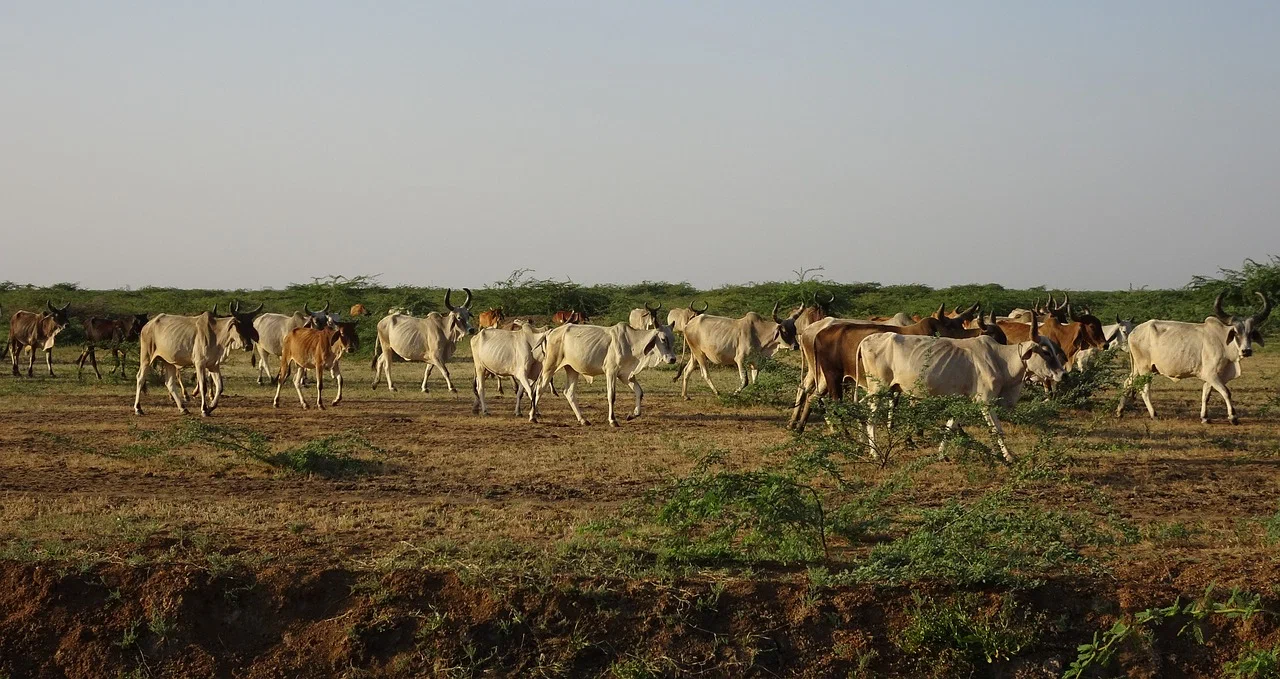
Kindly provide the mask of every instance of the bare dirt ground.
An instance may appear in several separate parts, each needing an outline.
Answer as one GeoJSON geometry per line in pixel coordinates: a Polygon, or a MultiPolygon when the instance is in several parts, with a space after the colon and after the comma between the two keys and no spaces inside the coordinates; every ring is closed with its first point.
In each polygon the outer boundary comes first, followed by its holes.
{"type": "MultiPolygon", "coordinates": [[[[916,666],[888,661],[884,628],[901,616],[909,590],[848,587],[829,598],[827,617],[806,607],[803,568],[731,577],[725,595],[738,613],[688,612],[707,584],[681,586],[624,579],[530,589],[527,582],[501,596],[468,578],[486,551],[563,550],[587,524],[613,515],[665,479],[688,472],[698,450],[721,448],[735,465],[756,466],[790,438],[779,408],[727,408],[694,376],[686,403],[665,369],[644,373],[644,416],[614,429],[605,425],[603,384],[583,385],[578,397],[591,426],[577,425],[562,397],[545,394],[540,424],[513,416],[511,393],[499,398],[489,383],[490,416],[472,415],[469,359],[451,364],[457,395],[447,392],[437,372],[421,394],[421,364],[394,364],[398,391],[371,390],[367,362],[349,362],[343,404],[324,411],[302,410],[288,385],[277,410],[270,407],[274,387],[255,385],[246,353],[232,358],[226,396],[210,421],[264,434],[272,450],[288,449],[333,434],[354,433],[377,448],[356,452],[370,467],[340,478],[291,473],[235,451],[200,444],[139,448],[186,421],[155,382],[144,398],[145,416],[132,415],[133,381],[75,378],[74,349],[57,350],[56,377],[0,378],[0,545],[7,545],[0,587],[0,676],[196,676],[435,675],[660,676],[673,674],[843,676],[863,665],[908,677],[916,666]],[[544,622],[515,641],[485,642],[511,610],[544,622]],[[254,573],[255,588],[239,599],[225,595],[240,582],[218,566],[229,561],[254,573]],[[435,555],[428,570],[397,571],[383,566],[423,549],[435,555]],[[685,624],[712,631],[697,644],[671,630],[680,614],[685,624]],[[359,590],[367,572],[383,573],[373,594],[359,590]],[[398,617],[381,621],[379,605],[393,602],[398,617]],[[432,635],[457,625],[466,631],[429,643],[432,635]],[[605,617],[565,613],[580,608],[605,617]]],[[[1215,394],[1208,426],[1198,422],[1199,382],[1157,379],[1152,391],[1162,419],[1151,422],[1139,406],[1118,421],[1109,413],[1075,413],[1057,442],[1072,457],[1071,473],[1105,497],[1120,517],[1141,529],[1143,538],[1111,553],[1109,575],[1078,588],[1058,582],[1027,594],[1058,616],[1080,616],[1080,630],[1114,619],[1114,613],[1160,604],[1209,585],[1238,586],[1276,601],[1280,555],[1263,526],[1280,508],[1280,357],[1265,353],[1245,361],[1245,375],[1231,384],[1244,422],[1231,427],[1215,394]]],[[[900,500],[927,507],[976,496],[1009,473],[1001,466],[979,473],[957,466],[932,474],[900,500]]],[[[1197,666],[1132,660],[1138,674],[1204,676],[1229,654],[1223,649],[1192,652],[1170,639],[1164,653],[1200,654],[1197,666]]],[[[1031,664],[1005,663],[995,676],[1054,676],[1073,656],[1067,643],[1048,646],[1031,664]]],[[[1014,451],[1032,448],[1036,433],[1009,426],[1014,451]]],[[[1259,622],[1238,638],[1274,642],[1274,629],[1259,622]]],[[[1068,493],[1043,497],[1048,509],[1084,501],[1068,493]]],[[[736,375],[721,369],[714,375],[721,390],[732,390],[736,375]]],[[[866,466],[855,473],[870,481],[890,472],[866,466]]],[[[617,406],[629,413],[632,394],[622,391],[617,406]]]]}

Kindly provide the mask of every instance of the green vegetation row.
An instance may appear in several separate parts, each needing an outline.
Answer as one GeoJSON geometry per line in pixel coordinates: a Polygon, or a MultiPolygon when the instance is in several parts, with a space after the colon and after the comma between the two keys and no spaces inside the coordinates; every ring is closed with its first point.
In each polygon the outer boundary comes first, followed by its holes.
{"type": "MultiPolygon", "coordinates": [[[[883,285],[872,282],[838,282],[815,278],[807,271],[798,272],[796,280],[729,285],[702,291],[686,283],[644,282],[633,284],[576,285],[573,281],[538,278],[531,269],[520,269],[504,280],[486,284],[457,283],[473,288],[473,309],[502,307],[509,316],[544,316],[561,309],[576,309],[589,314],[596,323],[624,321],[631,309],[659,301],[665,308],[693,303],[709,305],[710,313],[735,317],[752,310],[766,315],[777,302],[788,309],[806,299],[835,297],[826,307],[834,315],[855,317],[902,312],[926,314],[943,304],[949,307],[980,302],[984,308],[1004,312],[1065,292],[1043,288],[1013,289],[995,283],[934,288],[924,285],[883,285]]],[[[363,304],[376,319],[394,307],[408,308],[419,314],[444,310],[444,288],[380,285],[377,276],[324,276],[283,289],[225,290],[146,287],[137,289],[89,290],[70,282],[41,288],[7,281],[0,283],[0,307],[7,311],[42,308],[46,298],[60,304],[71,303],[74,317],[130,313],[197,313],[236,298],[280,313],[330,302],[333,310],[345,313],[355,304],[363,304]]],[[[1226,289],[1228,308],[1242,314],[1256,307],[1255,290],[1280,298],[1280,257],[1272,256],[1264,264],[1247,259],[1240,269],[1222,269],[1217,277],[1196,277],[1181,289],[1107,291],[1070,290],[1071,301],[1108,320],[1117,315],[1141,321],[1151,318],[1197,321],[1211,313],[1214,296],[1226,289]]],[[[78,339],[79,330],[74,323],[63,341],[78,339]]],[[[458,287],[454,305],[464,299],[458,287]]]]}

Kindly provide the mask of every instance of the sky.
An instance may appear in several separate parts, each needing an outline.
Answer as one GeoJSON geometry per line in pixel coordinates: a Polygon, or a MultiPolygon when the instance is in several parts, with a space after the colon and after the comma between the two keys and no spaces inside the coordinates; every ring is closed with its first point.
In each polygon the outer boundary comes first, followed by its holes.
{"type": "Polygon", "coordinates": [[[688,281],[698,287],[792,278],[794,269],[818,266],[829,280],[942,285],[989,282],[1068,289],[1171,287],[1280,249],[1280,3],[1118,0],[966,2],[539,1],[499,2],[93,2],[8,0],[0,12],[0,280],[104,288],[148,285],[225,288],[280,287],[316,276],[378,274],[386,284],[482,286],[521,268],[580,282],[688,281]]]}

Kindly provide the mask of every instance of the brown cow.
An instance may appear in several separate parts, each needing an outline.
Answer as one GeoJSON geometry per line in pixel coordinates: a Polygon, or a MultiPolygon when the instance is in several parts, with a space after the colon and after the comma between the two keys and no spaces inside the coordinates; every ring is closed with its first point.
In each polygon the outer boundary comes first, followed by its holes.
{"type": "Polygon", "coordinates": [[[10,319],[8,347],[12,362],[12,375],[19,376],[19,355],[24,347],[30,347],[31,354],[27,372],[28,378],[33,376],[34,364],[37,347],[42,348],[45,353],[49,376],[55,376],[52,367],[51,358],[55,337],[68,325],[68,313],[69,303],[59,309],[46,300],[47,311],[39,314],[22,310],[15,312],[10,319]]]}
{"type": "Polygon", "coordinates": [[[553,314],[552,319],[553,325],[559,326],[570,323],[579,324],[584,324],[589,322],[589,316],[574,309],[572,310],[563,310],[557,311],[553,314]]]}
{"type": "Polygon", "coordinates": [[[90,317],[84,321],[86,346],[78,360],[77,379],[81,376],[85,361],[89,360],[98,380],[102,379],[96,360],[96,344],[102,344],[110,348],[115,363],[110,374],[120,370],[122,377],[127,377],[124,358],[125,354],[120,345],[124,342],[136,341],[148,320],[148,314],[136,314],[124,319],[114,319],[90,317]]]}
{"type": "MultiPolygon", "coordinates": [[[[1105,349],[1108,339],[1104,334],[1103,327],[1100,320],[1091,314],[1083,314],[1066,323],[1060,321],[1055,314],[1050,314],[1039,326],[1038,330],[1040,334],[1056,343],[1063,353],[1059,359],[1063,365],[1070,365],[1076,353],[1089,348],[1105,349]]],[[[1011,343],[1025,342],[1031,340],[1031,326],[1026,323],[1002,320],[997,322],[1011,343]]]]}
{"type": "Polygon", "coordinates": [[[351,307],[349,312],[350,316],[355,317],[368,316],[370,313],[363,304],[357,303],[351,307]]]}
{"type": "Polygon", "coordinates": [[[478,327],[482,329],[485,328],[498,328],[502,322],[506,319],[505,313],[502,307],[495,307],[479,313],[478,327]]]}
{"type": "Polygon", "coordinates": [[[807,371],[797,392],[789,425],[802,431],[807,421],[813,400],[812,395],[815,390],[820,394],[826,394],[837,400],[843,396],[843,378],[855,376],[857,347],[863,339],[871,335],[886,332],[909,335],[936,336],[961,339],[988,334],[1004,342],[999,326],[991,325],[972,330],[964,326],[970,313],[981,319],[980,309],[975,305],[957,318],[946,317],[941,308],[936,314],[905,326],[842,321],[831,319],[816,323],[798,338],[807,371]]]}
{"type": "Polygon", "coordinates": [[[343,382],[339,362],[344,353],[358,351],[359,344],[355,321],[338,323],[323,329],[301,327],[294,329],[286,336],[281,355],[281,366],[277,379],[277,388],[272,407],[278,407],[281,387],[291,371],[292,365],[296,364],[301,368],[293,380],[303,410],[309,408],[301,391],[302,374],[307,368],[315,369],[316,381],[316,404],[318,409],[323,410],[322,386],[324,370],[329,369],[337,380],[338,392],[331,405],[336,405],[341,401],[343,382]]]}

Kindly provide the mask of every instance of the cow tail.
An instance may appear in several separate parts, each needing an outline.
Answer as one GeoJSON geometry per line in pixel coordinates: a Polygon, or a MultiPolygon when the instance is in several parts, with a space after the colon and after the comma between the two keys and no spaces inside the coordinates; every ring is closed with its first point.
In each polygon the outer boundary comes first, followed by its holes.
{"type": "Polygon", "coordinates": [[[283,384],[289,375],[292,356],[290,344],[287,340],[282,348],[280,360],[280,368],[276,380],[277,384],[283,384]]]}
{"type": "Polygon", "coordinates": [[[373,352],[370,369],[376,371],[378,359],[382,352],[381,349],[381,338],[380,333],[375,335],[375,341],[373,347],[373,352]]]}
{"type": "MultiPolygon", "coordinates": [[[[853,375],[854,383],[852,389],[852,400],[856,403],[858,399],[858,387],[861,381],[863,347],[863,343],[859,342],[858,347],[855,352],[853,371],[853,375]]],[[[867,388],[870,394],[870,386],[868,383],[867,388]]]]}

